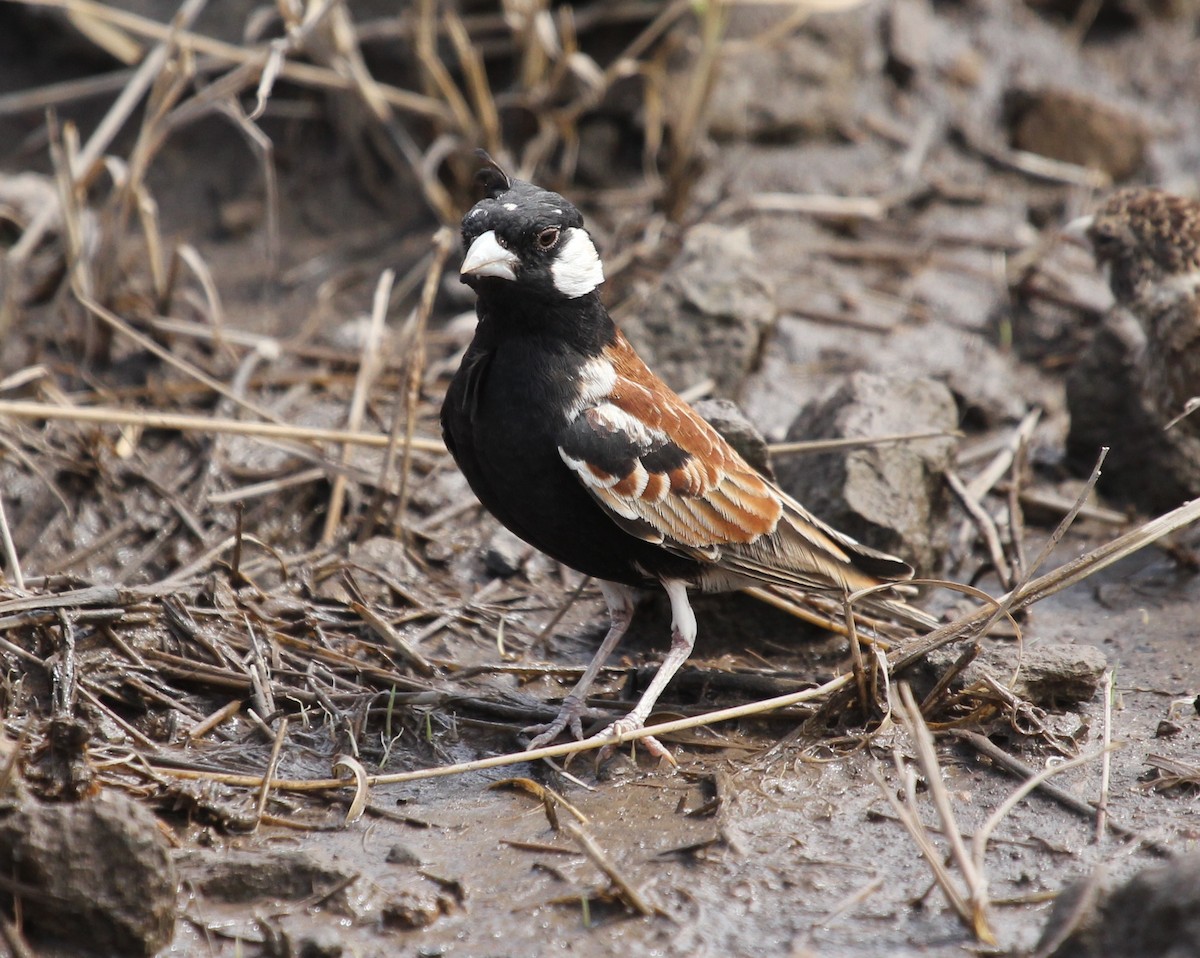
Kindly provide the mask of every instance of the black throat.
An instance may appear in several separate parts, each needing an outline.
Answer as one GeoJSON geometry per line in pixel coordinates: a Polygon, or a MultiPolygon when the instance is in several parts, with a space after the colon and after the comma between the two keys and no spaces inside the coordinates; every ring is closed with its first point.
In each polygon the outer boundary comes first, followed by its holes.
{"type": "Polygon", "coordinates": [[[558,344],[562,348],[590,357],[598,355],[616,340],[616,327],[595,290],[574,299],[532,299],[514,284],[506,280],[492,279],[477,283],[476,309],[479,322],[475,335],[475,346],[487,350],[507,340],[531,337],[558,344]]]}

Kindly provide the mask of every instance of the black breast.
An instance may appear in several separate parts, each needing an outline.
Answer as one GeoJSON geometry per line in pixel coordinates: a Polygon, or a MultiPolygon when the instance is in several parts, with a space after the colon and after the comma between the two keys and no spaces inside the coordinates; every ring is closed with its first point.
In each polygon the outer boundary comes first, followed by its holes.
{"type": "Polygon", "coordinates": [[[506,527],[539,550],[587,576],[633,585],[646,585],[659,576],[691,578],[697,565],[629,535],[603,512],[558,453],[558,439],[567,424],[567,411],[577,395],[572,373],[587,359],[559,343],[535,337],[514,337],[483,345],[476,339],[451,384],[442,409],[442,426],[448,447],[479,500],[506,527]]]}

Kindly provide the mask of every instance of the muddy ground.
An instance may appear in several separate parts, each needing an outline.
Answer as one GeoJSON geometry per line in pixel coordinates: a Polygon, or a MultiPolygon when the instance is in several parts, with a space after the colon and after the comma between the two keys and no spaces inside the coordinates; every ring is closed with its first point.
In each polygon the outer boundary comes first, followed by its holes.
{"type": "MultiPolygon", "coordinates": [[[[4,938],[11,954],[336,955],[938,955],[1031,953],[1048,923],[1068,934],[1080,917],[1049,918],[1061,889],[1103,865],[1112,884],[1194,848],[1200,835],[1196,537],[1187,528],[1032,606],[1021,619],[1026,670],[1049,648],[1081,672],[1005,698],[1018,646],[1007,628],[982,643],[1000,692],[974,673],[926,704],[948,801],[968,839],[1029,773],[1008,773],[953,731],[977,732],[1036,771],[1077,754],[1094,757],[1052,780],[1084,804],[1105,798],[1111,828],[1041,792],[1020,801],[997,827],[983,861],[991,944],[958,920],[891,804],[917,749],[879,703],[803,706],[674,738],[677,771],[621,755],[598,771],[584,754],[567,771],[532,763],[372,788],[347,824],[353,789],[269,793],[221,776],[326,779],[341,754],[370,774],[429,768],[510,751],[598,642],[604,608],[593,588],[556,618],[579,580],[502,534],[437,447],[436,410],[473,315],[452,249],[423,328],[420,292],[436,261],[435,229],[470,206],[471,151],[489,131],[466,123],[411,53],[416,21],[384,5],[348,4],[367,69],[394,89],[421,90],[441,112],[398,107],[386,122],[325,76],[283,76],[252,129],[256,70],[220,88],[231,67],[212,46],[158,68],[154,111],[135,111],[102,153],[115,158],[61,215],[63,164],[76,123],[85,143],[131,74],[87,92],[48,85],[110,73],[146,52],[138,24],[11,3],[0,9],[0,237],[7,256],[0,333],[0,400],[193,415],[385,434],[412,409],[412,457],[296,436],[245,437],[215,426],[87,423],[0,410],[0,494],[25,586],[7,556],[0,567],[3,751],[4,938]],[[575,814],[529,789],[552,787],[587,819],[582,828],[637,894],[620,893],[572,831],[575,814]],[[379,346],[369,347],[373,295],[382,270],[396,271],[379,346]],[[18,263],[22,236],[43,209],[61,213],[18,263]],[[356,421],[349,418],[364,353],[378,358],[356,421]],[[1099,751],[1115,742],[1106,787],[1099,751]],[[141,190],[121,208],[123,176],[141,190]],[[1116,676],[1106,719],[1105,665],[1116,676]]],[[[1110,316],[1111,298],[1087,251],[1061,241],[1059,229],[1118,184],[1151,184],[1195,194],[1200,163],[1200,44],[1190,3],[927,3],[911,0],[801,16],[777,5],[735,6],[721,24],[707,6],[581,5],[576,28],[581,55],[537,88],[517,28],[466,4],[464,25],[488,72],[505,142],[530,157],[539,115],[555,115],[537,177],[581,202],[609,267],[608,302],[633,339],[676,388],[736,399],[769,441],[957,429],[843,469],[844,456],[775,452],[779,477],[820,514],[939,575],[999,594],[1016,583],[1083,487],[1097,450],[1071,438],[1066,381],[1110,316]],[[1010,577],[944,479],[948,469],[969,484],[1007,448],[1017,463],[979,491],[1010,577]]],[[[742,596],[698,599],[698,651],[660,704],[664,717],[703,712],[829,681],[852,668],[846,642],[742,596]]],[[[1126,483],[1102,485],[1040,571],[1060,566],[1174,505],[1151,465],[1119,459],[1133,440],[1116,421],[1109,442],[1126,483]]],[[[666,645],[667,611],[650,596],[601,691],[627,701],[666,645]]],[[[1093,953],[1200,954],[1187,902],[1093,953]]],[[[249,4],[200,12],[192,30],[248,49],[249,4]]],[[[486,115],[446,25],[435,48],[469,115],[486,115]]],[[[356,58],[319,30],[298,61],[343,67],[356,58]]],[[[905,674],[924,696],[962,650],[954,645],[905,674]]],[[[926,601],[949,620],[966,600],[942,590],[926,601]]],[[[169,4],[110,4],[163,21],[169,4]]],[[[917,802],[931,836],[938,820],[924,783],[917,802]]],[[[1150,899],[1131,899],[1127,913],[1156,915],[1150,899]]]]}

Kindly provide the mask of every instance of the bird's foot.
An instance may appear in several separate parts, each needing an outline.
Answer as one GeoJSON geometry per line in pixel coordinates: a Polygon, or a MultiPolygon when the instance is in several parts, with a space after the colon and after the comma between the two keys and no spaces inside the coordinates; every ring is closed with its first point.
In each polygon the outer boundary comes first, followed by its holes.
{"type": "MultiPolygon", "coordinates": [[[[617,735],[621,740],[644,727],[644,721],[633,715],[628,715],[613,723],[593,737],[594,741],[617,735]]],[[[674,767],[678,764],[669,750],[651,735],[636,739],[635,747],[640,745],[652,756],[674,767]]],[[[596,757],[598,765],[608,760],[623,742],[619,741],[604,746],[596,757]]]]}
{"type": "Polygon", "coordinates": [[[557,715],[551,722],[527,727],[521,730],[521,734],[536,736],[528,743],[527,750],[532,750],[549,746],[565,730],[569,727],[572,735],[580,741],[583,737],[581,717],[585,707],[583,700],[569,694],[563,701],[557,715]]]}

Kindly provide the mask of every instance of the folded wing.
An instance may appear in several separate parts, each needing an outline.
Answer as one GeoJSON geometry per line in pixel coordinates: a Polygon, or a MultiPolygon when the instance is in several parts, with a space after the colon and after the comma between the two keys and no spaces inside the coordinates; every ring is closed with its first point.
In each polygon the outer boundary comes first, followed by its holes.
{"type": "Polygon", "coordinates": [[[559,437],[559,454],[600,505],[629,533],[674,552],[755,580],[817,591],[850,590],[912,576],[912,569],[900,560],[870,549],[828,527],[748,465],[722,437],[647,368],[621,336],[604,354],[614,371],[613,384],[605,396],[580,409],[559,437]]]}

